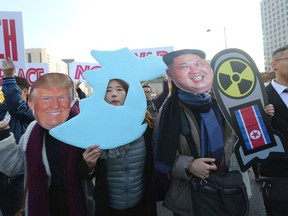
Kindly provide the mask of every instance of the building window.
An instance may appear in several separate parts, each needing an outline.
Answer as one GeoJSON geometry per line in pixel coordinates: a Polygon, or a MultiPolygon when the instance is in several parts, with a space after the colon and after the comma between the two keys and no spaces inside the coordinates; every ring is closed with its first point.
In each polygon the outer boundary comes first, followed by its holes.
{"type": "Polygon", "coordinates": [[[32,58],[31,53],[28,53],[28,63],[32,63],[32,58]]]}

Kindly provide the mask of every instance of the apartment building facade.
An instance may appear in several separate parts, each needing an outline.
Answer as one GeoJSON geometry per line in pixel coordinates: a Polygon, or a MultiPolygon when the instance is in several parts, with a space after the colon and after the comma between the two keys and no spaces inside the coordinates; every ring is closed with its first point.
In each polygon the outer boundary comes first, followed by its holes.
{"type": "Polygon", "coordinates": [[[263,0],[260,2],[261,10],[262,27],[263,39],[264,57],[265,71],[269,72],[273,71],[270,65],[272,59],[271,58],[272,53],[278,48],[287,44],[288,44],[288,0],[263,0]]]}
{"type": "Polygon", "coordinates": [[[25,49],[25,55],[26,63],[48,63],[48,71],[51,72],[56,72],[61,73],[68,74],[68,64],[66,63],[62,60],[48,53],[46,49],[44,48],[32,48],[28,49],[25,49]]]}

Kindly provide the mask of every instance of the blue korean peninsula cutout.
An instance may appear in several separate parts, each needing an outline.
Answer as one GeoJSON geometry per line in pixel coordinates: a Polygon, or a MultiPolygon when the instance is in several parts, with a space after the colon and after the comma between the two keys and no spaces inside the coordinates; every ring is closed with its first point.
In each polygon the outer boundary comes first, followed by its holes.
{"type": "Polygon", "coordinates": [[[85,80],[93,87],[93,93],[90,97],[80,100],[80,111],[79,115],[56,127],[50,130],[51,135],[65,143],[85,149],[92,145],[99,144],[101,149],[109,149],[118,147],[129,143],[140,137],[146,130],[147,124],[143,124],[147,107],[145,95],[140,82],[150,80],[162,76],[165,72],[166,66],[162,60],[162,57],[151,55],[144,58],[139,58],[127,48],[114,51],[100,51],[92,50],[91,54],[101,65],[101,69],[85,71],[84,76],[85,80]],[[116,106],[108,104],[104,99],[107,86],[110,80],[115,78],[123,80],[128,83],[129,87],[125,102],[123,106],[116,106]]]}

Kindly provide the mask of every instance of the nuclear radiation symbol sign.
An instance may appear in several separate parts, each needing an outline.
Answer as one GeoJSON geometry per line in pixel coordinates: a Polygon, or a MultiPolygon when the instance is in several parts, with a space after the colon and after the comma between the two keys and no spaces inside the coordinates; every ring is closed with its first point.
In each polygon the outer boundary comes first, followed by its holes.
{"type": "Polygon", "coordinates": [[[270,119],[265,113],[264,108],[268,103],[267,93],[259,71],[254,61],[247,53],[242,50],[233,48],[222,50],[213,57],[210,63],[212,69],[214,73],[213,88],[213,92],[221,110],[227,121],[233,129],[238,138],[238,142],[234,146],[234,151],[241,171],[245,171],[255,164],[264,164],[272,158],[287,156],[288,148],[285,144],[285,140],[280,133],[271,128],[270,119]]]}
{"type": "Polygon", "coordinates": [[[242,60],[238,59],[230,59],[226,61],[219,65],[219,67],[217,75],[217,80],[220,90],[227,96],[231,98],[242,98],[248,96],[253,90],[255,86],[256,79],[252,69],[250,65],[246,62],[242,60]]]}

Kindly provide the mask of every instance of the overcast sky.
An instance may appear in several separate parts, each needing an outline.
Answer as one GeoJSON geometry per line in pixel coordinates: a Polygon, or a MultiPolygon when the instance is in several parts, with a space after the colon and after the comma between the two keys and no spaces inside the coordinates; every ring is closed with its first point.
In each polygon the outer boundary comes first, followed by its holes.
{"type": "Polygon", "coordinates": [[[61,58],[73,58],[78,62],[88,62],[95,63],[90,54],[91,49],[106,50],[114,50],[126,47],[133,49],[172,46],[176,49],[189,48],[197,48],[205,51],[208,59],[212,58],[215,54],[225,48],[225,34],[228,48],[239,48],[248,53],[255,61],[260,71],[264,70],[260,4],[260,0],[151,0],[141,1],[137,0],[54,0],[12,0],[1,2],[1,11],[22,11],[24,34],[24,48],[46,48],[51,55],[61,58]],[[207,33],[207,29],[212,30],[207,33]]]}

